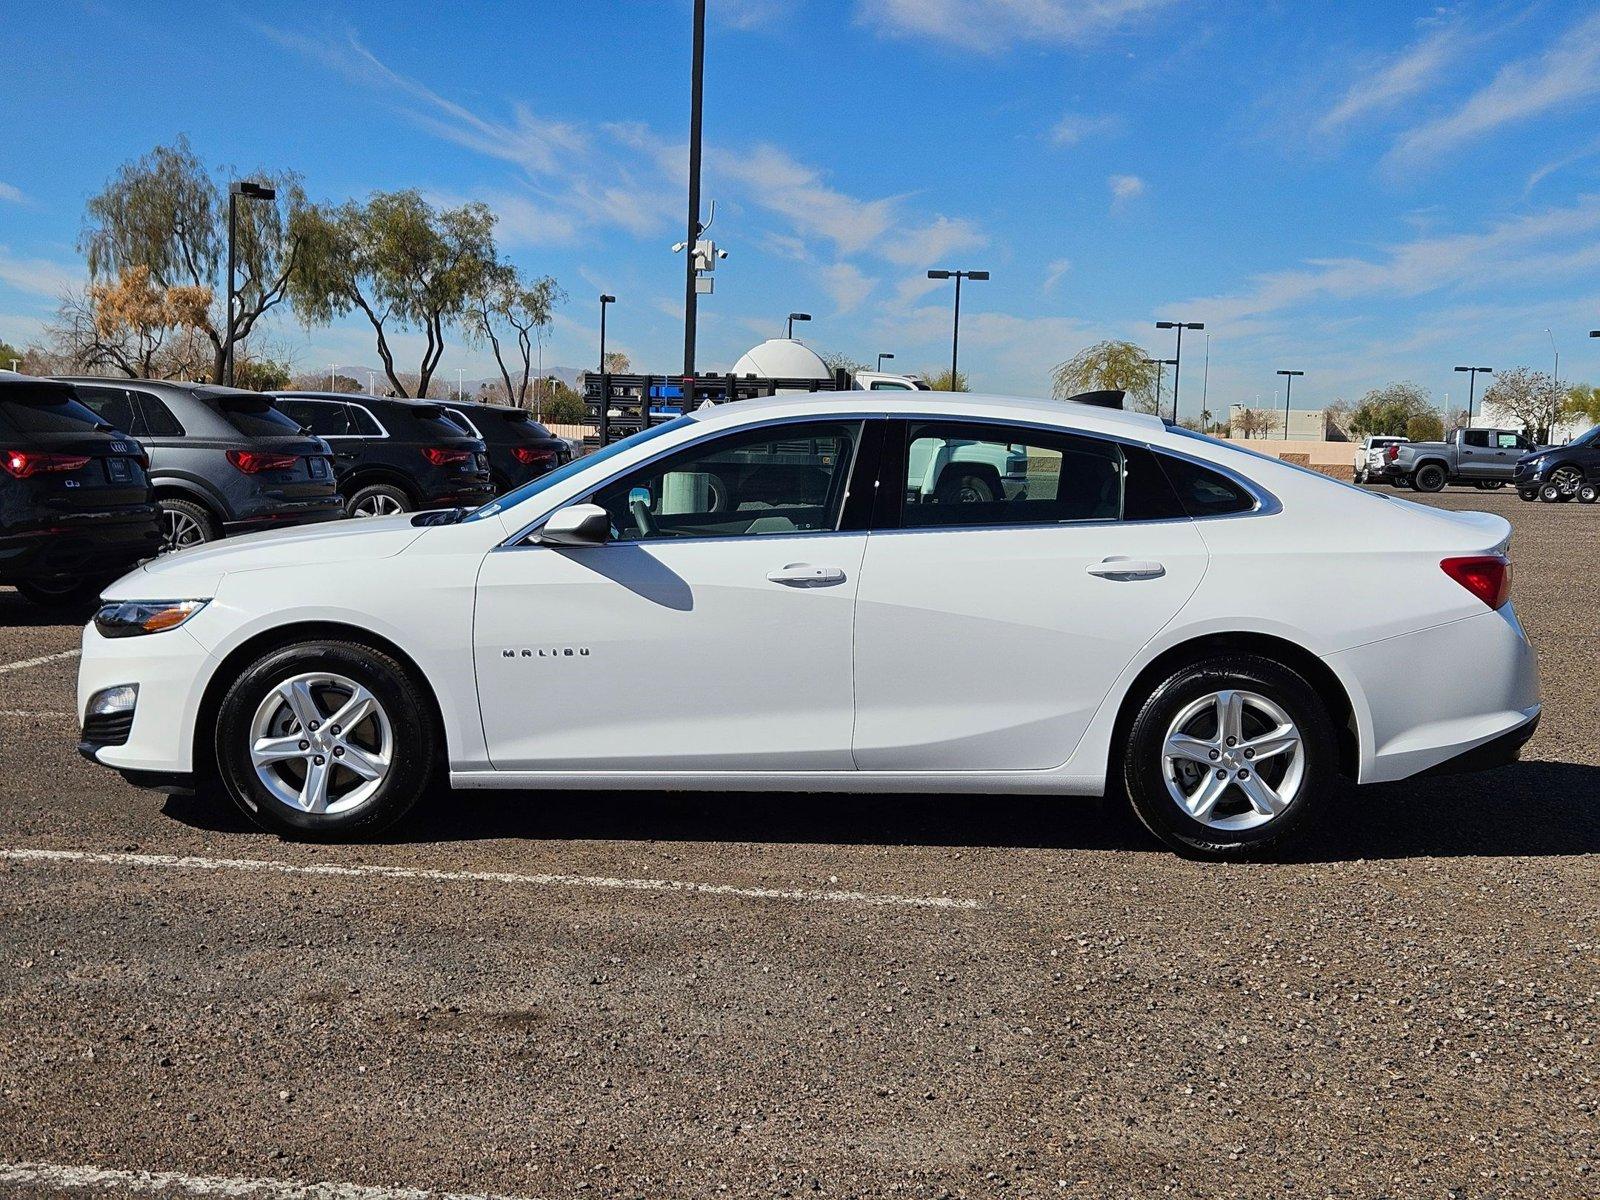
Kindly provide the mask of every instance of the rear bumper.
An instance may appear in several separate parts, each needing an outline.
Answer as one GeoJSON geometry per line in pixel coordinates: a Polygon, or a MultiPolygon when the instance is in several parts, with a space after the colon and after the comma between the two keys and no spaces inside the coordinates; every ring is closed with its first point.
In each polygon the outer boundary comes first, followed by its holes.
{"type": "Polygon", "coordinates": [[[1536,712],[1530,719],[1501,735],[1442,762],[1420,773],[1420,777],[1460,774],[1492,769],[1516,762],[1519,758],[1522,747],[1534,736],[1540,722],[1540,714],[1536,712]]]}
{"type": "Polygon", "coordinates": [[[439,494],[429,493],[423,497],[423,507],[477,506],[495,498],[496,491],[492,483],[485,482],[464,488],[447,490],[439,494]]]}
{"type": "Polygon", "coordinates": [[[1529,737],[1541,711],[1536,658],[1509,603],[1502,609],[1348,650],[1328,657],[1328,665],[1346,682],[1357,722],[1360,745],[1360,783],[1400,780],[1439,769],[1454,761],[1472,762],[1470,755],[1493,743],[1529,737]]]}
{"type": "Polygon", "coordinates": [[[54,519],[34,529],[15,531],[0,537],[0,583],[67,577],[116,578],[141,559],[155,555],[159,549],[161,536],[159,510],[153,505],[141,505],[136,508],[107,512],[86,512],[54,519]]]}

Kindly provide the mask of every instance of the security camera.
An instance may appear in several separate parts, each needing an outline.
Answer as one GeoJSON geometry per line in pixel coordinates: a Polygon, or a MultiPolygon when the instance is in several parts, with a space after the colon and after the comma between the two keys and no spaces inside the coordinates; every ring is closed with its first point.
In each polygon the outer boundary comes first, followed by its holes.
{"type": "Polygon", "coordinates": [[[725,249],[718,249],[717,254],[717,258],[725,260],[728,256],[728,251],[725,249]]]}
{"type": "Polygon", "coordinates": [[[672,245],[672,253],[678,253],[682,251],[686,248],[687,244],[688,243],[680,241],[672,245]]]}

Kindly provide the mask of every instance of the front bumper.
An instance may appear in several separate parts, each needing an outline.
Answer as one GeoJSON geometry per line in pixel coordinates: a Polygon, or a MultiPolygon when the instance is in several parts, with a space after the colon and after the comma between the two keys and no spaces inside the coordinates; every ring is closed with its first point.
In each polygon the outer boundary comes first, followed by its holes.
{"type": "Polygon", "coordinates": [[[125,684],[138,684],[138,697],[123,744],[101,744],[86,735],[79,745],[80,753],[96,763],[122,771],[165,776],[189,774],[193,768],[195,719],[204,688],[208,653],[185,626],[140,637],[105,639],[91,623],[84,630],[78,680],[76,713],[82,728],[90,697],[103,689],[125,684]]]}
{"type": "Polygon", "coordinates": [[[1360,783],[1400,780],[1438,769],[1500,739],[1514,740],[1517,732],[1531,729],[1541,711],[1536,657],[1509,603],[1502,609],[1329,655],[1326,661],[1347,685],[1355,711],[1361,748],[1360,783]]]}

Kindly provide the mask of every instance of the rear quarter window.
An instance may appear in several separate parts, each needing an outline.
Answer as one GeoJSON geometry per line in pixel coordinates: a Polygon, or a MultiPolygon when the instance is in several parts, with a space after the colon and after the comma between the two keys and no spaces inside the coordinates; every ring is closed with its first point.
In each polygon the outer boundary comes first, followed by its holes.
{"type": "Polygon", "coordinates": [[[1157,456],[1175,494],[1189,516],[1198,517],[1231,515],[1251,511],[1256,507],[1256,499],[1249,491],[1223,474],[1188,460],[1166,455],[1157,456]]]}
{"type": "Polygon", "coordinates": [[[152,437],[182,437],[185,431],[181,423],[162,399],[150,393],[137,393],[135,398],[143,423],[143,434],[152,437]]]}

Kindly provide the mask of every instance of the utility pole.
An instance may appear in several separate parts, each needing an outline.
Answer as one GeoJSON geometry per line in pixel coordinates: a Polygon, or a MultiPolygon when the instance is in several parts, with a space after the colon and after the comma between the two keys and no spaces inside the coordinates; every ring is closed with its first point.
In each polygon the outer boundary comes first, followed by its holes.
{"type": "Polygon", "coordinates": [[[1455,371],[1469,374],[1469,401],[1467,413],[1467,427],[1471,428],[1475,393],[1475,381],[1478,374],[1485,374],[1492,373],[1492,368],[1486,367],[1456,366],[1455,371]]]}
{"type": "MultiPolygon", "coordinates": [[[[695,0],[693,18],[693,38],[689,151],[688,205],[685,288],[685,320],[683,374],[685,388],[692,388],[696,370],[697,280],[695,248],[701,234],[700,211],[702,148],[702,122],[706,0],[695,0]]],[[[685,395],[686,403],[692,407],[692,393],[685,395]]]]}
{"type": "Polygon", "coordinates": [[[1173,362],[1174,368],[1173,415],[1172,419],[1175,425],[1178,419],[1178,402],[1181,367],[1181,352],[1182,338],[1184,330],[1204,330],[1204,323],[1194,322],[1157,321],[1154,326],[1158,329],[1175,329],[1177,338],[1176,353],[1173,362]]]}
{"type": "Polygon", "coordinates": [[[228,224],[227,277],[226,287],[227,307],[226,316],[227,326],[224,350],[224,383],[231,388],[235,381],[235,313],[237,292],[236,287],[236,239],[237,201],[240,197],[273,201],[276,194],[274,188],[248,181],[233,181],[229,190],[228,224]]]}
{"type": "Polygon", "coordinates": [[[1305,371],[1295,370],[1278,370],[1276,374],[1286,377],[1286,395],[1284,429],[1284,440],[1288,440],[1289,424],[1290,400],[1292,392],[1292,381],[1294,377],[1303,376],[1305,371]]]}
{"type": "Polygon", "coordinates": [[[962,280],[987,281],[991,274],[986,270],[967,271],[961,270],[931,269],[926,272],[929,279],[941,280],[954,278],[955,284],[952,346],[952,363],[950,377],[950,391],[958,390],[958,372],[957,368],[959,340],[960,302],[962,280]]]}

